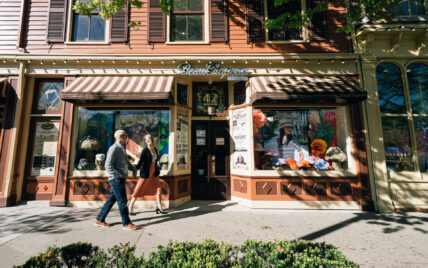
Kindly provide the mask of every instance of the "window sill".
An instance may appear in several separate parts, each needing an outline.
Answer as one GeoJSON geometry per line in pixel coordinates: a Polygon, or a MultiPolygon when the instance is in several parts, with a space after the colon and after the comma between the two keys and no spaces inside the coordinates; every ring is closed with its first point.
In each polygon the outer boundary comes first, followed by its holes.
{"type": "Polygon", "coordinates": [[[304,43],[308,43],[311,41],[309,40],[306,39],[302,40],[291,40],[285,41],[287,40],[281,41],[272,41],[266,40],[265,43],[268,44],[295,44],[304,43]]]}
{"type": "MultiPolygon", "coordinates": [[[[73,172],[72,170],[70,177],[89,177],[87,178],[94,177],[92,178],[97,177],[95,178],[102,177],[107,178],[108,176],[106,171],[104,170],[74,170],[73,172]]],[[[168,170],[160,170],[160,177],[168,175],[168,170]]],[[[128,178],[139,178],[139,176],[138,175],[134,177],[131,171],[129,171],[128,174],[128,178]]]]}
{"type": "Polygon", "coordinates": [[[171,41],[167,41],[166,43],[165,41],[165,44],[170,45],[191,45],[195,44],[202,45],[200,44],[204,45],[207,45],[211,43],[208,41],[174,41],[176,42],[171,41]]]}
{"type": "Polygon", "coordinates": [[[110,42],[104,41],[94,41],[82,42],[77,41],[75,42],[71,41],[68,41],[64,42],[64,44],[69,45],[110,45],[110,42]]]}
{"type": "Polygon", "coordinates": [[[255,170],[252,172],[252,176],[256,177],[260,176],[261,177],[271,176],[272,177],[324,177],[322,178],[329,177],[356,177],[357,175],[353,172],[345,170],[339,171],[341,170],[333,171],[305,171],[301,170],[297,171],[291,170],[255,170]]]}

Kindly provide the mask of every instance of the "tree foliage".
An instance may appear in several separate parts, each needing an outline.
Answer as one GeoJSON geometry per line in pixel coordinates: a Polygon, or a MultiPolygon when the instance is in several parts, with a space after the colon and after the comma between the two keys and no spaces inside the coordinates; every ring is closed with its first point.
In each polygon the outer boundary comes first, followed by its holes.
{"type": "MultiPolygon", "coordinates": [[[[330,1],[326,0],[319,0],[315,6],[307,9],[303,12],[285,12],[274,19],[266,19],[266,25],[267,29],[282,29],[283,27],[292,28],[297,28],[301,26],[305,26],[312,18],[315,13],[324,12],[328,7],[329,2],[347,1],[347,12],[345,13],[346,23],[338,30],[350,33],[356,24],[360,22],[377,21],[385,19],[391,14],[394,7],[402,2],[402,0],[361,0],[357,1],[335,0],[330,1]]],[[[131,7],[142,8],[143,4],[142,0],[77,0],[72,8],[80,12],[79,14],[91,16],[91,12],[100,11],[99,15],[105,20],[112,18],[117,13],[121,11],[126,7],[128,2],[131,7]]],[[[174,0],[159,0],[162,11],[167,14],[174,10],[174,0]]],[[[294,0],[274,0],[274,6],[278,7],[294,0]]],[[[129,26],[138,26],[139,22],[132,21],[129,26]]]]}

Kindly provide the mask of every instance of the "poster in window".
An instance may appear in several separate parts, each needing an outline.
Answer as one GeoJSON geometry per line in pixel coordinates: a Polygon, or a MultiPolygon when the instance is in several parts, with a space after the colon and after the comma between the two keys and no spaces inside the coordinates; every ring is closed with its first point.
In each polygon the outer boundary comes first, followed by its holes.
{"type": "Polygon", "coordinates": [[[234,144],[233,164],[234,168],[243,169],[248,169],[248,164],[247,160],[248,158],[248,146],[249,142],[248,129],[249,126],[248,121],[248,109],[246,108],[239,109],[233,110],[232,117],[232,133],[234,144]]]}
{"type": "Polygon", "coordinates": [[[34,150],[32,159],[32,163],[31,176],[53,176],[55,172],[56,157],[58,144],[59,122],[38,122],[36,126],[35,140],[34,145],[34,150]]]}
{"type": "Polygon", "coordinates": [[[131,162],[137,163],[143,148],[145,146],[144,141],[144,136],[148,134],[152,136],[155,147],[158,148],[161,159],[164,154],[168,154],[169,132],[169,111],[153,110],[144,110],[142,111],[124,111],[116,112],[115,121],[115,129],[122,129],[126,131],[128,135],[126,146],[127,153],[131,159],[131,162]]]}
{"type": "Polygon", "coordinates": [[[177,169],[184,170],[188,168],[189,156],[189,148],[188,144],[189,138],[189,111],[182,109],[177,109],[177,116],[176,120],[177,126],[176,149],[176,157],[177,169]]]}

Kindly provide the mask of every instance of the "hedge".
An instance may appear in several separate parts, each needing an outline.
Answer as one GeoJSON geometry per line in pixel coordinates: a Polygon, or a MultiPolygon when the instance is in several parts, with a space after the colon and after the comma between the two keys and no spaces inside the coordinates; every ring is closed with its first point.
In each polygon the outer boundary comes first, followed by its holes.
{"type": "Polygon", "coordinates": [[[137,246],[128,243],[117,245],[105,251],[89,243],[78,242],[62,247],[49,247],[45,252],[29,258],[25,264],[17,267],[123,267],[178,267],[280,267],[359,267],[356,263],[349,260],[334,246],[323,243],[317,243],[301,240],[294,241],[278,240],[268,242],[248,240],[239,246],[223,243],[208,239],[198,243],[188,242],[170,242],[164,247],[159,245],[157,250],[150,253],[147,259],[142,254],[139,258],[134,255],[137,246]]]}

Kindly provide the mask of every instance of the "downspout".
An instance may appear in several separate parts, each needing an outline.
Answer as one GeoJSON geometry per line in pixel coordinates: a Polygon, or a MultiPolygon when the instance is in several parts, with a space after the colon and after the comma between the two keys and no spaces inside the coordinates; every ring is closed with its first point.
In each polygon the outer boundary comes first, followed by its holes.
{"type": "Polygon", "coordinates": [[[24,26],[24,22],[26,13],[27,1],[25,0],[21,0],[20,18],[19,25],[17,40],[16,48],[19,52],[23,53],[27,53],[27,51],[22,47],[23,43],[24,26]]]}

